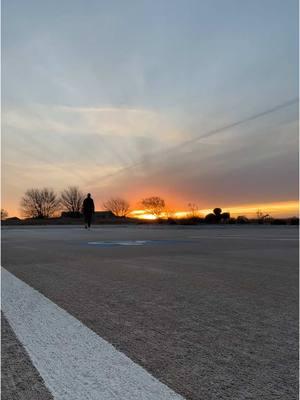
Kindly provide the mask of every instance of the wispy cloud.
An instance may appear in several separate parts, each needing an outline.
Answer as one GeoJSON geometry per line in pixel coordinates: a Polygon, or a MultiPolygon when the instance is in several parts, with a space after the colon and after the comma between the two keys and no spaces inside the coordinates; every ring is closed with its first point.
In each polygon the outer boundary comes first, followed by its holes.
{"type": "Polygon", "coordinates": [[[83,0],[73,3],[71,11],[67,2],[43,2],[14,0],[5,2],[3,9],[3,95],[2,132],[5,204],[18,202],[21,195],[29,187],[47,184],[59,190],[71,183],[93,192],[100,201],[114,194],[125,195],[134,202],[148,194],[162,194],[167,200],[174,199],[180,208],[190,200],[209,208],[212,203],[240,204],[250,200],[254,202],[287,200],[297,197],[298,179],[298,112],[296,103],[286,107],[280,103],[298,96],[298,18],[296,1],[290,3],[254,0],[249,8],[245,2],[233,0],[234,11],[226,2],[219,2],[218,9],[212,1],[192,1],[188,8],[184,2],[173,2],[171,7],[162,1],[154,10],[152,2],[136,2],[135,7],[128,7],[123,3],[91,1],[88,8],[83,0]]]}
{"type": "Polygon", "coordinates": [[[117,137],[150,137],[155,138],[162,143],[182,140],[183,132],[180,132],[173,121],[158,111],[144,109],[120,107],[79,107],[57,106],[49,106],[35,104],[20,108],[9,108],[4,111],[4,124],[9,128],[26,132],[26,131],[35,132],[39,134],[48,133],[93,134],[98,134],[102,136],[109,135],[113,135],[117,137]]]}

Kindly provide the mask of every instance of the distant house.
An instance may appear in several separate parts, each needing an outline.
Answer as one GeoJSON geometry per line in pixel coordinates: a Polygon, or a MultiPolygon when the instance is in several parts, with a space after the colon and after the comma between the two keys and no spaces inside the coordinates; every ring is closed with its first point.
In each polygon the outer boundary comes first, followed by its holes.
{"type": "Polygon", "coordinates": [[[20,218],[16,217],[8,217],[10,218],[6,218],[6,219],[1,221],[1,222],[3,225],[12,223],[13,224],[20,223],[23,221],[20,218]]]}
{"type": "Polygon", "coordinates": [[[79,218],[83,215],[79,212],[73,212],[69,211],[65,211],[61,213],[61,218],[79,218]]]}
{"type": "Polygon", "coordinates": [[[97,219],[115,219],[117,218],[113,212],[109,211],[97,211],[94,213],[94,217],[97,219]]]}
{"type": "MultiPolygon", "coordinates": [[[[117,217],[110,211],[96,211],[94,214],[94,218],[97,219],[101,220],[105,219],[106,220],[116,219],[117,217]]],[[[80,213],[74,213],[67,211],[69,212],[62,212],[61,214],[61,218],[78,218],[82,216],[82,214],[80,213]]]]}

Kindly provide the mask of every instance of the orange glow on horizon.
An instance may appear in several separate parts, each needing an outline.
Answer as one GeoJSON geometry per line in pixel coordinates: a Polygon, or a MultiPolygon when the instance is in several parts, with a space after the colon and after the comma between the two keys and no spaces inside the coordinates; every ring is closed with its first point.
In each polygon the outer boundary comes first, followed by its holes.
{"type": "MultiPolygon", "coordinates": [[[[295,216],[299,216],[299,201],[286,201],[284,202],[277,202],[261,203],[247,204],[236,206],[223,206],[220,204],[223,212],[230,212],[231,216],[234,217],[241,215],[251,218],[255,218],[257,210],[270,215],[275,218],[286,218],[295,216]]],[[[175,209],[175,211],[163,213],[162,218],[172,217],[173,218],[184,218],[191,214],[191,211],[182,209],[175,209]]],[[[141,209],[135,209],[130,213],[130,217],[143,219],[154,220],[157,218],[141,209]]],[[[8,211],[9,217],[15,216],[20,217],[20,211],[17,209],[11,209],[2,204],[2,208],[8,211]]],[[[213,207],[219,206],[218,204],[209,209],[199,209],[197,214],[201,217],[213,212],[213,207]]]]}
{"type": "Polygon", "coordinates": [[[157,218],[153,215],[145,212],[145,210],[133,210],[130,214],[129,216],[135,218],[143,219],[154,220],[157,218]]]}
{"type": "MultiPolygon", "coordinates": [[[[251,218],[255,218],[258,210],[266,214],[270,214],[272,217],[283,218],[297,216],[299,215],[299,201],[288,201],[284,202],[263,203],[240,205],[242,206],[235,206],[221,207],[223,212],[229,212],[233,218],[242,215],[251,218]]],[[[173,218],[184,218],[191,215],[191,211],[182,210],[178,210],[170,213],[162,213],[162,218],[166,218],[169,216],[173,218]]],[[[152,215],[147,213],[143,210],[133,210],[130,215],[130,216],[141,219],[151,219],[153,220],[157,218],[152,215]]],[[[200,217],[204,217],[208,214],[213,212],[213,209],[199,209],[196,214],[200,217]]]]}

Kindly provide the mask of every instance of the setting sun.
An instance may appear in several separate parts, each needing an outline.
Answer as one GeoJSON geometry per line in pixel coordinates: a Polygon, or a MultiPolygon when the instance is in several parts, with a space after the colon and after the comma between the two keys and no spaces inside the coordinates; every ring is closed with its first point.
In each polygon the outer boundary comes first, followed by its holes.
{"type": "MultiPolygon", "coordinates": [[[[241,206],[226,206],[222,207],[223,211],[229,212],[232,217],[243,216],[250,218],[255,218],[258,210],[262,212],[270,215],[273,217],[282,218],[295,216],[299,216],[299,205],[298,201],[288,201],[286,202],[262,203],[239,205],[241,206]]],[[[187,210],[178,210],[171,213],[162,212],[161,218],[166,218],[170,217],[175,218],[185,218],[191,215],[191,211],[187,210]]],[[[140,209],[138,210],[133,210],[129,215],[134,218],[154,220],[158,218],[140,209]]],[[[202,217],[212,212],[212,209],[199,209],[196,213],[197,216],[202,217]]]]}
{"type": "Polygon", "coordinates": [[[1,0],[2,89],[1,94],[1,217],[2,399],[110,400],[296,399],[298,394],[299,262],[299,0],[157,0],[1,0]]]}

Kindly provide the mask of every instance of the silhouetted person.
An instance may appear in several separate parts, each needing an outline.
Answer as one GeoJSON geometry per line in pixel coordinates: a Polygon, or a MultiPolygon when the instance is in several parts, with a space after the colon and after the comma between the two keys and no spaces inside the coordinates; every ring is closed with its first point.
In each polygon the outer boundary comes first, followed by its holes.
{"type": "Polygon", "coordinates": [[[82,212],[84,216],[85,224],[85,229],[90,228],[91,224],[92,216],[95,210],[94,203],[90,193],[88,193],[87,196],[83,202],[82,211],[82,212]]]}

